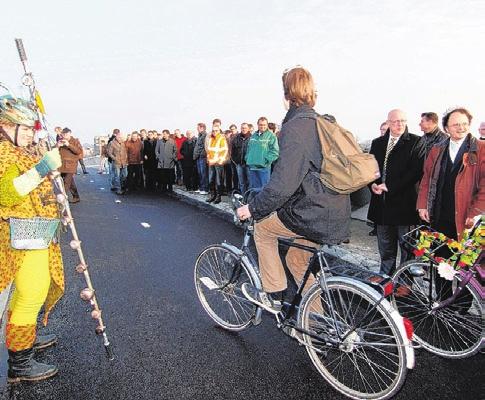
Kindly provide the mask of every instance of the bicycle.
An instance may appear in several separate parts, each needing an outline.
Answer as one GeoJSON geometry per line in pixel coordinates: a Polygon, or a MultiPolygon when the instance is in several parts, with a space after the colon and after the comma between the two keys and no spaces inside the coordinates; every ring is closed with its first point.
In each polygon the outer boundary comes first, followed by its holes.
{"type": "MultiPolygon", "coordinates": [[[[386,298],[393,291],[393,284],[389,277],[381,276],[381,284],[369,282],[370,276],[376,275],[366,269],[356,267],[346,273],[338,266],[330,267],[324,254],[323,246],[315,248],[293,242],[295,238],[280,238],[280,243],[307,251],[312,253],[308,268],[292,300],[284,303],[283,311],[275,316],[277,327],[304,346],[312,362],[318,371],[336,390],[353,399],[386,399],[396,394],[404,383],[407,370],[414,367],[414,350],[411,344],[413,329],[410,321],[401,317],[386,298]],[[303,289],[311,273],[316,277],[316,282],[303,294],[303,289]]],[[[244,227],[244,239],[240,248],[225,242],[209,246],[200,253],[195,264],[194,277],[197,294],[204,309],[219,326],[232,331],[241,331],[251,326],[260,324],[263,310],[244,297],[240,287],[247,282],[261,290],[262,286],[257,263],[249,247],[253,232],[253,220],[241,222],[235,215],[235,222],[244,227]]],[[[232,198],[234,211],[244,204],[243,197],[236,193],[232,198]]]]}
{"type": "MultiPolygon", "coordinates": [[[[421,253],[420,258],[403,263],[392,276],[395,286],[401,285],[401,296],[394,293],[391,300],[394,306],[401,315],[413,321],[414,331],[413,339],[429,352],[446,358],[457,359],[469,357],[475,354],[485,347],[485,318],[484,314],[485,288],[485,268],[479,264],[485,262],[484,251],[470,268],[459,269],[451,281],[447,282],[438,276],[437,268],[442,260],[436,256],[436,252],[447,245],[450,239],[426,226],[422,225],[403,236],[404,242],[416,251],[423,232],[430,233],[429,248],[425,249],[418,249],[421,253]]],[[[474,233],[483,222],[477,221],[470,234],[474,233]]],[[[459,256],[452,266],[455,267],[460,260],[459,256]]]]}

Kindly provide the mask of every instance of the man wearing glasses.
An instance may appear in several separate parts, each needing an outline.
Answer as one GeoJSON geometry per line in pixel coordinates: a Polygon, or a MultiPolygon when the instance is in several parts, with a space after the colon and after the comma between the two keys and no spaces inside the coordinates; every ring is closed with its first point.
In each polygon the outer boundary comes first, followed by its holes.
{"type": "Polygon", "coordinates": [[[373,140],[370,151],[375,157],[380,167],[381,177],[371,184],[372,195],[367,218],[377,224],[377,232],[378,246],[381,259],[380,273],[391,275],[396,266],[397,250],[399,244],[401,251],[401,263],[410,258],[408,251],[403,247],[401,239],[403,235],[411,230],[411,226],[417,223],[416,200],[417,196],[416,185],[421,177],[424,154],[418,136],[408,132],[406,115],[402,110],[394,109],[389,112],[388,117],[389,131],[382,136],[373,140]]]}

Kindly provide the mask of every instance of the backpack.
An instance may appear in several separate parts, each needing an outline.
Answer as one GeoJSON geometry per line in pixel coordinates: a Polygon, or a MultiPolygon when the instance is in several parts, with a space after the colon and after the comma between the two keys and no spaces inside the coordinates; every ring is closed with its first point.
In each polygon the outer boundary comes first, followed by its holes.
{"type": "Polygon", "coordinates": [[[363,152],[351,132],[338,125],[333,117],[328,115],[318,115],[316,119],[317,130],[321,146],[323,158],[321,169],[319,177],[323,185],[332,190],[340,194],[349,194],[358,190],[374,181],[380,177],[379,167],[374,155],[363,152]]]}

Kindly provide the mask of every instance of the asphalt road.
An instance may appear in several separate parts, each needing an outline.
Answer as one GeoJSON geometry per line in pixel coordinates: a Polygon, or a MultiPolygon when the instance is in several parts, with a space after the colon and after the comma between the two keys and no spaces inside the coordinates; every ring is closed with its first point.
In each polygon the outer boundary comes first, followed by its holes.
{"type": "MultiPolygon", "coordinates": [[[[1,377],[0,399],[245,399],[343,399],[317,373],[303,348],[278,331],[269,316],[265,316],[261,325],[236,334],[218,329],[204,312],[198,301],[193,284],[193,267],[197,255],[205,246],[226,240],[239,245],[242,234],[240,230],[211,212],[173,198],[141,194],[131,194],[120,198],[122,203],[114,203],[117,196],[110,192],[105,176],[90,175],[76,177],[82,201],[72,207],[77,226],[116,356],[114,361],[107,361],[100,339],[94,335],[95,325],[89,314],[89,307],[79,299],[79,292],[84,286],[84,279],[74,271],[76,256],[67,246],[69,234],[64,239],[65,272],[67,287],[65,295],[53,313],[46,331],[59,335],[59,345],[41,354],[39,359],[58,364],[60,371],[59,375],[47,381],[31,384],[5,385],[5,377],[1,377]],[[141,221],[150,224],[150,228],[143,228],[141,221]]],[[[410,373],[397,399],[484,399],[485,356],[479,355],[467,360],[448,361],[418,350],[416,368],[410,373]]]]}

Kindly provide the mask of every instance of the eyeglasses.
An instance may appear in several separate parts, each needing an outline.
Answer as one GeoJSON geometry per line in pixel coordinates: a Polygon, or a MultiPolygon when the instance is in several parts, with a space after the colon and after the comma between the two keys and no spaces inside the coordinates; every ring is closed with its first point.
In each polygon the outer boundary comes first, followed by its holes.
{"type": "Polygon", "coordinates": [[[457,129],[463,127],[461,128],[466,128],[470,126],[471,125],[467,122],[462,122],[464,123],[457,123],[449,126],[449,128],[457,129]]]}
{"type": "Polygon", "coordinates": [[[399,120],[390,120],[389,122],[392,124],[398,124],[398,123],[402,124],[406,124],[407,120],[403,119],[399,120]]]}

